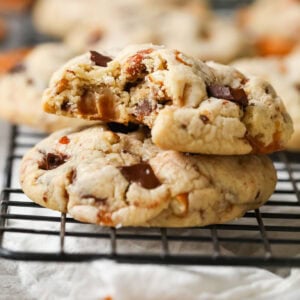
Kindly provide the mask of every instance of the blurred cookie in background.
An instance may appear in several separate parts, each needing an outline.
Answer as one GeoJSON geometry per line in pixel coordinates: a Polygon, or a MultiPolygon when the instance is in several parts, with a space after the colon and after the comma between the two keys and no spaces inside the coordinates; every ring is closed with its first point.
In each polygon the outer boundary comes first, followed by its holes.
{"type": "Polygon", "coordinates": [[[62,44],[49,43],[39,45],[31,49],[26,48],[22,49],[13,50],[0,54],[0,117],[13,123],[31,126],[40,130],[50,132],[61,128],[81,125],[86,122],[78,120],[50,115],[42,111],[41,102],[41,96],[44,89],[45,89],[52,74],[58,67],[73,56],[73,52],[62,44]]]}
{"type": "Polygon", "coordinates": [[[238,14],[239,23],[251,40],[255,47],[258,55],[266,56],[269,55],[285,55],[291,52],[300,43],[300,2],[296,0],[258,0],[251,5],[241,10],[238,14]]]}
{"type": "Polygon", "coordinates": [[[7,30],[7,26],[4,19],[0,18],[0,41],[4,40],[5,36],[6,38],[7,30]]]}
{"type": "MultiPolygon", "coordinates": [[[[174,7],[166,9],[160,7],[156,7],[150,10],[140,9],[139,13],[129,18],[123,18],[113,17],[107,22],[88,22],[72,30],[65,40],[70,47],[79,53],[92,49],[111,52],[112,48],[118,50],[130,44],[147,43],[161,44],[171,48],[175,48],[188,54],[206,60],[213,60],[224,63],[229,62],[238,57],[244,56],[251,53],[251,48],[243,34],[235,25],[228,20],[215,16],[208,10],[205,14],[202,7],[185,5],[181,7],[174,7]]],[[[111,12],[112,17],[115,12],[111,12]]]]}
{"type": "Polygon", "coordinates": [[[204,16],[208,10],[205,0],[196,1],[198,0],[169,0],[165,1],[153,0],[115,0],[111,1],[103,0],[91,0],[87,1],[83,0],[38,0],[34,8],[33,18],[36,28],[42,33],[57,37],[63,37],[66,35],[76,27],[78,27],[87,22],[96,22],[101,25],[109,23],[113,24],[117,18],[121,19],[133,17],[140,13],[141,10],[149,10],[160,8],[168,9],[170,7],[181,7],[188,6],[192,10],[199,10],[204,16]]]}
{"type": "Polygon", "coordinates": [[[253,75],[260,76],[267,80],[272,84],[276,91],[281,97],[286,107],[286,108],[292,119],[294,124],[294,132],[287,146],[288,149],[294,151],[300,151],[300,49],[298,49],[285,58],[272,57],[264,58],[261,57],[240,59],[236,61],[232,65],[244,73],[253,75]]]}

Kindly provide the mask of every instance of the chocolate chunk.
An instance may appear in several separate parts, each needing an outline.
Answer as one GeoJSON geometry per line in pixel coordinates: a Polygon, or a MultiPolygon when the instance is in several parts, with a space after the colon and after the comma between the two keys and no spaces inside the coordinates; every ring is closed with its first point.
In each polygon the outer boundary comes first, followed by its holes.
{"type": "Polygon", "coordinates": [[[248,104],[248,99],[246,94],[244,90],[242,89],[236,88],[232,88],[228,86],[224,86],[215,84],[216,85],[213,85],[207,86],[207,93],[209,97],[214,97],[220,99],[224,99],[229,100],[233,102],[235,102],[241,105],[242,106],[247,106],[248,104]]]}
{"type": "Polygon", "coordinates": [[[148,189],[153,189],[161,185],[160,181],[158,179],[154,173],[150,165],[146,163],[140,163],[135,165],[129,166],[125,166],[120,169],[123,176],[130,182],[135,182],[140,184],[143,188],[148,189]]]}
{"type": "Polygon", "coordinates": [[[111,123],[107,123],[108,128],[112,131],[115,132],[127,134],[128,133],[133,132],[138,130],[139,126],[138,124],[132,123],[130,122],[126,125],[114,122],[109,122],[111,123]]]}
{"type": "Polygon", "coordinates": [[[18,73],[22,72],[26,70],[26,66],[24,64],[20,63],[18,63],[9,70],[9,73],[18,73]]]}
{"type": "Polygon", "coordinates": [[[95,51],[90,51],[90,58],[97,66],[106,67],[109,62],[113,60],[109,57],[101,54],[95,51]]]}
{"type": "Polygon", "coordinates": [[[200,118],[204,124],[206,124],[210,121],[208,117],[205,115],[200,115],[200,118]]]}
{"type": "Polygon", "coordinates": [[[47,153],[44,158],[42,162],[40,162],[39,167],[40,169],[47,170],[51,170],[56,168],[65,163],[68,156],[64,154],[59,153],[57,154],[51,153],[47,153]]]}

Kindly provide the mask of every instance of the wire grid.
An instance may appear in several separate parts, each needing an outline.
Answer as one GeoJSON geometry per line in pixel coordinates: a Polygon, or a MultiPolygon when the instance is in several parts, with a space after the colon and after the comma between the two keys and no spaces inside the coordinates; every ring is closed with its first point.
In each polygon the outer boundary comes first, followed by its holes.
{"type": "Polygon", "coordinates": [[[71,261],[76,262],[97,259],[111,259],[119,262],[136,263],[146,263],[186,265],[217,265],[240,266],[272,266],[285,267],[300,266],[300,243],[300,198],[299,194],[300,176],[300,168],[299,155],[282,152],[272,155],[278,173],[279,179],[276,191],[267,204],[260,209],[246,213],[244,217],[230,223],[199,228],[178,229],[166,228],[157,229],[151,228],[125,228],[121,229],[107,228],[77,222],[64,214],[49,215],[45,213],[51,211],[32,202],[24,196],[21,189],[14,187],[14,166],[17,160],[21,160],[23,153],[17,152],[21,147],[24,153],[44,136],[42,134],[23,131],[14,125],[11,129],[11,135],[5,173],[4,189],[1,194],[0,229],[0,256],[11,259],[20,260],[45,261],[71,261]],[[28,235],[27,240],[37,236],[57,237],[57,248],[52,251],[25,250],[21,249],[16,251],[4,245],[5,236],[11,234],[28,235]],[[66,244],[70,238],[85,239],[92,245],[97,241],[106,241],[108,245],[105,250],[98,246],[88,251],[83,248],[79,252],[67,251],[66,244]],[[122,243],[128,242],[141,243],[149,242],[156,245],[146,252],[142,251],[131,253],[127,250],[122,252],[122,243]],[[193,243],[193,250],[190,254],[189,247],[182,247],[176,252],[172,251],[175,243],[185,246],[193,243]],[[37,209],[38,213],[26,214],[26,208],[37,209]],[[35,227],[33,223],[38,224],[47,223],[46,227],[35,227]],[[227,251],[236,248],[237,244],[240,249],[235,253],[227,251]],[[12,212],[13,208],[19,208],[19,213],[12,212]],[[277,247],[282,248],[280,254],[275,251],[277,247]],[[49,224],[56,224],[58,228],[54,229],[49,224]],[[255,253],[249,253],[248,249],[255,249],[255,253]],[[13,224],[18,220],[18,225],[13,224]]]}

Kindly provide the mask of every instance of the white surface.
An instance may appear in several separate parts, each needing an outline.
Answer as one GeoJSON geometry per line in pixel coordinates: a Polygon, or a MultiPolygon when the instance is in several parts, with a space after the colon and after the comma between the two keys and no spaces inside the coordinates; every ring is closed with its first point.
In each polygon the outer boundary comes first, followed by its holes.
{"type": "MultiPolygon", "coordinates": [[[[0,260],[0,299],[14,300],[33,299],[98,299],[128,300],[177,299],[184,300],[204,299],[211,300],[220,299],[225,300],[244,299],[286,299],[296,300],[300,299],[300,270],[294,270],[284,278],[262,269],[250,268],[200,267],[171,267],[144,265],[122,265],[107,261],[99,261],[81,264],[10,262],[12,261],[0,260]]],[[[12,235],[5,237],[5,245],[12,249],[48,251],[58,249],[59,238],[39,235],[12,235]]],[[[77,252],[88,249],[97,248],[104,250],[110,246],[100,240],[80,240],[76,238],[71,239],[67,238],[66,247],[68,251],[77,252]]],[[[16,226],[28,226],[41,229],[58,229],[56,223],[13,221],[9,224],[16,226]]],[[[146,251],[157,247],[155,243],[144,245],[137,241],[123,244],[123,250],[138,251],[146,251]]],[[[241,244],[234,249],[223,245],[221,250],[226,253],[238,254],[245,251],[254,255],[260,251],[254,247],[247,249],[241,244]]],[[[0,152],[2,158],[6,147],[5,138],[7,132],[1,123],[0,132],[1,143],[0,152]]],[[[199,247],[193,249],[182,243],[171,249],[177,252],[187,251],[199,251],[199,247]]],[[[13,187],[18,187],[16,166],[13,187]]],[[[26,213],[35,213],[40,209],[27,208],[26,213]]],[[[82,225],[70,224],[73,230],[79,230],[82,225]]],[[[57,213],[43,209],[43,214],[55,215],[57,213]]],[[[24,208],[14,208],[12,212],[16,213],[22,209],[22,213],[26,212],[24,208]]],[[[89,231],[98,230],[94,226],[86,225],[89,231]]]]}

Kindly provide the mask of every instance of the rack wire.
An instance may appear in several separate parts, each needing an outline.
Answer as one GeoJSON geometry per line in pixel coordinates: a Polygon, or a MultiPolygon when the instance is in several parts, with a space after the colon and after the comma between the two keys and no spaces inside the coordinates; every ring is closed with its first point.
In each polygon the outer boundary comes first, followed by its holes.
{"type": "Polygon", "coordinates": [[[39,261],[55,261],[76,262],[97,259],[110,259],[120,262],[133,263],[146,263],[185,265],[216,265],[239,266],[255,266],[300,267],[300,234],[300,165],[299,154],[283,152],[272,155],[279,177],[275,193],[263,207],[254,211],[247,212],[243,218],[226,224],[208,226],[201,228],[196,227],[185,229],[159,228],[123,228],[119,229],[109,228],[80,223],[66,215],[55,213],[30,201],[16,184],[17,168],[23,154],[39,140],[43,138],[43,134],[27,131],[12,125],[5,173],[4,187],[1,194],[0,215],[0,256],[9,259],[39,261]],[[6,245],[5,241],[10,235],[27,235],[26,242],[38,237],[49,238],[57,238],[57,248],[50,251],[28,250],[22,243],[16,251],[12,245],[6,245]],[[69,249],[68,244],[70,239],[83,240],[87,248],[69,249]],[[148,244],[152,245],[145,251],[144,245],[141,251],[138,246],[148,244]]]}

